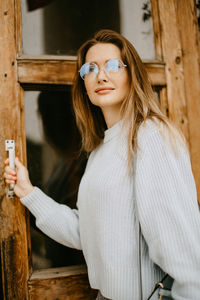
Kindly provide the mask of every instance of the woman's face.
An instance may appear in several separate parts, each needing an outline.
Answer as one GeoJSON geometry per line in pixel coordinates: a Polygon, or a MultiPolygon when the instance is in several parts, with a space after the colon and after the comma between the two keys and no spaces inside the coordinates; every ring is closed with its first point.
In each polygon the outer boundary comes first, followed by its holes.
{"type": "Polygon", "coordinates": [[[122,61],[121,52],[119,48],[115,45],[111,43],[100,43],[91,47],[88,51],[86,55],[85,63],[91,62],[97,65],[91,64],[90,68],[96,68],[94,72],[90,74],[85,76],[84,80],[85,86],[88,96],[90,100],[94,105],[98,106],[102,109],[103,113],[108,107],[109,111],[111,110],[120,110],[121,105],[127,96],[129,91],[129,81],[127,69],[122,61]],[[116,62],[119,63],[118,70],[120,70],[116,72],[116,62]]]}

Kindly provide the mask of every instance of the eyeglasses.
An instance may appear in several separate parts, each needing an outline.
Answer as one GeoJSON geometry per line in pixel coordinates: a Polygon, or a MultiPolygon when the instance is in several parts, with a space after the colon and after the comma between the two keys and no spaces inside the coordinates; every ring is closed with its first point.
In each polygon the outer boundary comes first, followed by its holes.
{"type": "MultiPolygon", "coordinates": [[[[122,72],[123,72],[124,68],[127,67],[120,59],[111,59],[106,62],[103,68],[106,75],[110,77],[118,75],[122,72]]],[[[92,62],[88,62],[88,63],[83,64],[80,70],[79,70],[81,78],[84,80],[87,78],[91,78],[96,77],[100,70],[97,64],[92,62]]]]}

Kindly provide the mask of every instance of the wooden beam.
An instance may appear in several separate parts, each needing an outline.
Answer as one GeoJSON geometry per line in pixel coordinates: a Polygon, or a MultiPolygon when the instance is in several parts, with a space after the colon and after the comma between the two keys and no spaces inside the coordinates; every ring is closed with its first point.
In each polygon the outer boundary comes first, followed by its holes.
{"type": "Polygon", "coordinates": [[[182,51],[183,55],[182,58],[184,66],[184,78],[186,99],[187,111],[188,124],[189,134],[189,140],[191,159],[193,171],[196,181],[199,203],[200,201],[200,64],[197,62],[200,62],[200,57],[199,48],[200,44],[198,26],[197,14],[196,10],[195,1],[191,0],[182,0],[177,2],[177,12],[178,24],[180,31],[180,35],[182,47],[182,51]]]}
{"type": "Polygon", "coordinates": [[[147,70],[149,77],[153,86],[165,86],[166,84],[165,63],[158,61],[144,61],[145,66],[147,70]]]}
{"type": "Polygon", "coordinates": [[[189,145],[193,172],[196,181],[198,197],[200,203],[200,133],[200,105],[199,101],[200,97],[200,66],[198,62],[200,61],[197,17],[196,13],[195,0],[157,0],[158,4],[162,31],[162,41],[163,55],[166,66],[167,92],[168,96],[169,116],[182,130],[185,135],[189,145]]]}
{"type": "MultiPolygon", "coordinates": [[[[55,84],[59,85],[68,84],[72,84],[76,69],[76,57],[52,56],[44,56],[36,57],[26,56],[22,56],[18,58],[18,81],[22,84],[55,84]]],[[[166,83],[164,64],[160,62],[154,61],[144,61],[146,67],[153,85],[165,85],[166,83]]]]}
{"type": "Polygon", "coordinates": [[[162,43],[163,55],[166,66],[167,92],[168,96],[168,100],[169,118],[181,129],[185,136],[188,142],[189,139],[188,126],[187,110],[185,92],[185,84],[183,70],[184,70],[183,61],[183,53],[181,43],[177,17],[176,0],[158,0],[159,8],[159,12],[161,24],[162,32],[162,43]]]}
{"type": "Polygon", "coordinates": [[[0,35],[1,39],[0,46],[0,99],[0,130],[1,134],[0,139],[0,214],[0,234],[1,266],[3,297],[4,300],[23,299],[28,299],[27,281],[29,276],[27,236],[25,213],[25,209],[17,198],[7,199],[5,185],[3,178],[4,166],[4,161],[7,155],[5,148],[5,139],[14,139],[16,143],[16,153],[22,160],[22,155],[21,110],[21,99],[23,96],[21,85],[17,82],[17,73],[16,52],[20,49],[21,41],[20,43],[21,36],[19,28],[20,19],[17,15],[19,11],[20,4],[20,0],[0,0],[0,10],[1,14],[0,21],[0,35]]]}
{"type": "Polygon", "coordinates": [[[162,33],[160,20],[160,16],[158,4],[158,0],[151,0],[151,13],[153,26],[154,38],[155,57],[158,60],[162,61],[163,59],[162,42],[162,38],[161,33],[162,33]]]}
{"type": "Polygon", "coordinates": [[[45,56],[43,57],[24,57],[18,58],[18,79],[21,84],[33,83],[34,84],[60,84],[58,85],[67,84],[72,84],[75,72],[76,67],[75,58],[69,60],[62,57],[45,56]]]}
{"type": "Polygon", "coordinates": [[[53,300],[57,299],[62,300],[69,300],[71,299],[76,300],[80,299],[95,300],[97,293],[97,291],[90,288],[87,275],[87,271],[86,266],[83,265],[79,266],[74,266],[58,268],[35,271],[32,275],[30,279],[28,284],[29,288],[29,294],[30,300],[46,300],[44,299],[53,300]]]}
{"type": "Polygon", "coordinates": [[[167,91],[167,87],[163,87],[160,91],[160,104],[162,112],[168,117],[168,104],[167,91]]]}
{"type": "Polygon", "coordinates": [[[22,23],[21,6],[21,1],[19,0],[15,0],[14,2],[15,8],[14,6],[15,14],[15,46],[17,55],[21,55],[22,53],[22,23]]]}

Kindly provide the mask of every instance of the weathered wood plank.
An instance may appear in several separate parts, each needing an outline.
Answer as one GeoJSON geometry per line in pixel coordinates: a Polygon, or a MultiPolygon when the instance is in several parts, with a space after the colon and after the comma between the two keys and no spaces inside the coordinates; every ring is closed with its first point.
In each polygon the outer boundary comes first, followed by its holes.
{"type": "Polygon", "coordinates": [[[33,273],[28,283],[29,289],[30,300],[46,300],[44,299],[53,300],[57,299],[60,300],[86,300],[94,300],[96,297],[97,291],[90,288],[87,275],[87,271],[86,266],[83,265],[79,266],[75,266],[52,269],[49,269],[37,271],[33,273]]]}
{"type": "Polygon", "coordinates": [[[67,60],[63,59],[51,60],[38,58],[32,59],[18,59],[18,79],[20,83],[47,84],[72,84],[75,72],[76,66],[75,61],[67,60]]]}
{"type": "Polygon", "coordinates": [[[176,4],[175,6],[176,0],[158,0],[159,6],[159,10],[160,18],[162,29],[162,40],[163,56],[166,66],[167,91],[168,95],[168,102],[169,116],[177,125],[181,129],[185,136],[189,141],[188,128],[187,109],[186,104],[184,75],[183,70],[183,55],[178,24],[177,15],[176,4]]]}
{"type": "Polygon", "coordinates": [[[163,87],[160,91],[160,104],[162,112],[167,116],[168,116],[168,104],[167,91],[167,87],[163,87]]]}
{"type": "MultiPolygon", "coordinates": [[[[4,0],[0,0],[0,35],[1,39],[0,46],[0,106],[1,104],[0,114],[0,165],[0,239],[3,295],[3,299],[9,300],[18,299],[28,299],[27,280],[29,275],[28,268],[28,259],[27,242],[25,216],[25,210],[20,203],[19,199],[7,199],[5,195],[5,185],[2,177],[2,173],[4,169],[4,161],[7,156],[4,145],[5,139],[14,139],[16,142],[16,154],[22,159],[21,113],[20,107],[21,97],[21,87],[17,82],[16,45],[20,45],[20,31],[15,28],[21,26],[17,23],[20,19],[16,17],[17,12],[15,4],[18,8],[21,1],[4,0]]],[[[17,46],[18,50],[21,47],[17,46]]]]}
{"type": "Polygon", "coordinates": [[[180,35],[181,39],[183,56],[182,58],[184,66],[184,81],[186,98],[187,108],[187,113],[189,133],[189,140],[191,159],[193,171],[196,181],[199,203],[200,201],[200,63],[200,58],[199,47],[200,43],[199,39],[198,24],[196,12],[195,2],[192,0],[184,0],[180,1],[177,1],[177,11],[178,23],[180,30],[180,35]]]}
{"type": "Polygon", "coordinates": [[[151,13],[153,25],[154,39],[155,57],[158,60],[163,60],[162,42],[161,34],[161,30],[160,17],[158,5],[158,0],[151,0],[151,13]]]}
{"type": "MultiPolygon", "coordinates": [[[[65,84],[72,84],[76,69],[76,57],[52,56],[36,57],[32,57],[22,56],[18,58],[18,79],[21,84],[56,84],[60,85],[65,84]]],[[[160,62],[155,61],[144,61],[152,83],[154,85],[165,85],[166,83],[164,64],[160,62]]]]}
{"type": "Polygon", "coordinates": [[[19,0],[15,0],[14,2],[15,8],[14,6],[15,14],[15,45],[17,56],[22,54],[22,24],[21,7],[21,1],[19,0]]]}
{"type": "Polygon", "coordinates": [[[164,60],[166,64],[166,74],[169,112],[169,116],[182,130],[185,135],[189,145],[193,171],[197,187],[198,199],[200,202],[200,134],[199,130],[200,122],[200,107],[199,103],[200,95],[200,66],[198,62],[200,61],[198,30],[195,3],[193,0],[184,0],[180,1],[174,0],[158,0],[162,32],[162,43],[164,60]]]}
{"type": "Polygon", "coordinates": [[[166,85],[165,64],[164,66],[164,63],[156,61],[155,62],[145,61],[144,62],[144,63],[146,67],[149,77],[153,86],[162,86],[166,85]]]}

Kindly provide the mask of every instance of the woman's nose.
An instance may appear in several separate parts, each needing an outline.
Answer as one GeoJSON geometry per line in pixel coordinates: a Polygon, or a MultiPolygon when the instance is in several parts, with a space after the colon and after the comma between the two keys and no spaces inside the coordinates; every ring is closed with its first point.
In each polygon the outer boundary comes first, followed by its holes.
{"type": "Polygon", "coordinates": [[[105,68],[100,68],[98,73],[97,76],[98,82],[103,81],[108,81],[108,77],[104,69],[105,68]]]}

